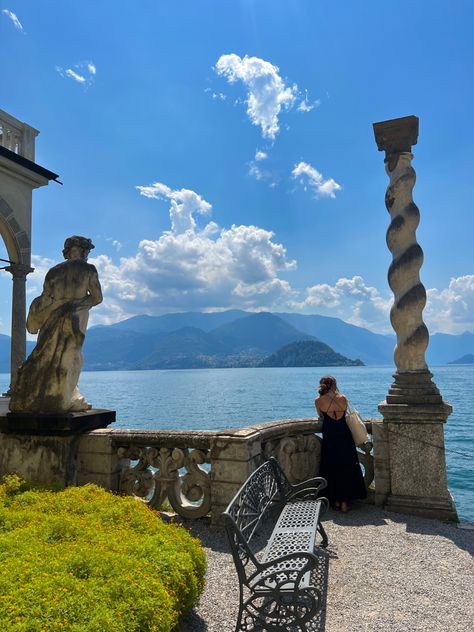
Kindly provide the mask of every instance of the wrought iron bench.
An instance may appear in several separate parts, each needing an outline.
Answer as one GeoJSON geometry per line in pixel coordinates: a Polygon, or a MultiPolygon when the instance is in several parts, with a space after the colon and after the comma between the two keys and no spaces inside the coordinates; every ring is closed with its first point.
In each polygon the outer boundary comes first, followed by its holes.
{"type": "Polygon", "coordinates": [[[313,581],[318,563],[314,550],[317,531],[322,539],[320,546],[326,547],[328,543],[327,535],[321,523],[321,517],[329,505],[327,499],[318,497],[319,492],[327,486],[325,479],[317,477],[292,486],[277,461],[272,457],[251,474],[223,513],[225,525],[238,575],[240,588],[239,613],[235,631],[247,632],[265,630],[288,632],[305,630],[307,625],[317,614],[321,607],[321,593],[313,581]],[[261,560],[257,559],[249,544],[264,520],[274,511],[281,510],[261,560]]]}

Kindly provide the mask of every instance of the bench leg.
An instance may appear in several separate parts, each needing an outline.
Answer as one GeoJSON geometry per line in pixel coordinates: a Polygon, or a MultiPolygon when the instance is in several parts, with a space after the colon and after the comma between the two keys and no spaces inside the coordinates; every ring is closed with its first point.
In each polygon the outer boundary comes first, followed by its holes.
{"type": "Polygon", "coordinates": [[[328,545],[328,538],[324,528],[321,522],[319,522],[318,525],[318,531],[320,534],[322,538],[321,547],[325,549],[328,545]]]}

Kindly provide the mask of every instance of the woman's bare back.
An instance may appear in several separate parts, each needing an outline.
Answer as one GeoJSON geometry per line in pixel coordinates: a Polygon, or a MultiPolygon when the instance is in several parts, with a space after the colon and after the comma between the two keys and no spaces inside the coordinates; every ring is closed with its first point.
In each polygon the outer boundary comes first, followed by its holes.
{"type": "Polygon", "coordinates": [[[315,405],[320,417],[324,413],[328,414],[332,418],[338,420],[342,419],[347,409],[347,399],[342,393],[331,391],[315,399],[315,405]]]}

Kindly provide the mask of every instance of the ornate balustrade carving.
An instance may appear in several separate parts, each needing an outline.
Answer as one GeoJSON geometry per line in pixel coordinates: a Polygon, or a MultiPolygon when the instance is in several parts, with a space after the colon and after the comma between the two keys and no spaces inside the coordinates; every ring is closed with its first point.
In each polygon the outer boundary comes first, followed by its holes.
{"type": "MultiPolygon", "coordinates": [[[[120,472],[119,491],[137,498],[156,509],[167,500],[175,512],[188,519],[196,519],[211,513],[215,521],[234,494],[236,489],[259,464],[271,456],[276,457],[292,483],[297,483],[314,476],[318,473],[322,439],[318,435],[322,428],[322,423],[315,419],[299,419],[278,421],[241,428],[218,431],[112,430],[107,432],[120,472]]],[[[370,486],[374,479],[374,461],[371,442],[358,451],[360,463],[363,467],[366,486],[370,486]]],[[[371,420],[365,423],[370,434],[372,429],[371,420]]]]}
{"type": "Polygon", "coordinates": [[[209,439],[201,432],[194,433],[190,432],[176,433],[155,431],[134,433],[115,431],[114,442],[117,447],[117,454],[121,462],[120,491],[125,494],[132,495],[147,503],[150,507],[158,508],[166,499],[178,514],[190,519],[198,518],[208,514],[211,508],[211,488],[209,439]]]}

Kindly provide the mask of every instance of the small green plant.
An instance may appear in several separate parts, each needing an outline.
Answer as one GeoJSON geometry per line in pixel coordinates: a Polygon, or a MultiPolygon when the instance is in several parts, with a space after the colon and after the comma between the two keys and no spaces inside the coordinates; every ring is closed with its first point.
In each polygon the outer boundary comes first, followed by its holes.
{"type": "Polygon", "coordinates": [[[73,487],[57,492],[27,488],[19,477],[11,475],[0,486],[0,628],[9,632],[163,632],[172,630],[181,615],[196,602],[203,588],[205,572],[205,555],[198,542],[179,526],[163,523],[157,515],[144,505],[131,498],[115,496],[93,485],[73,487]]]}

